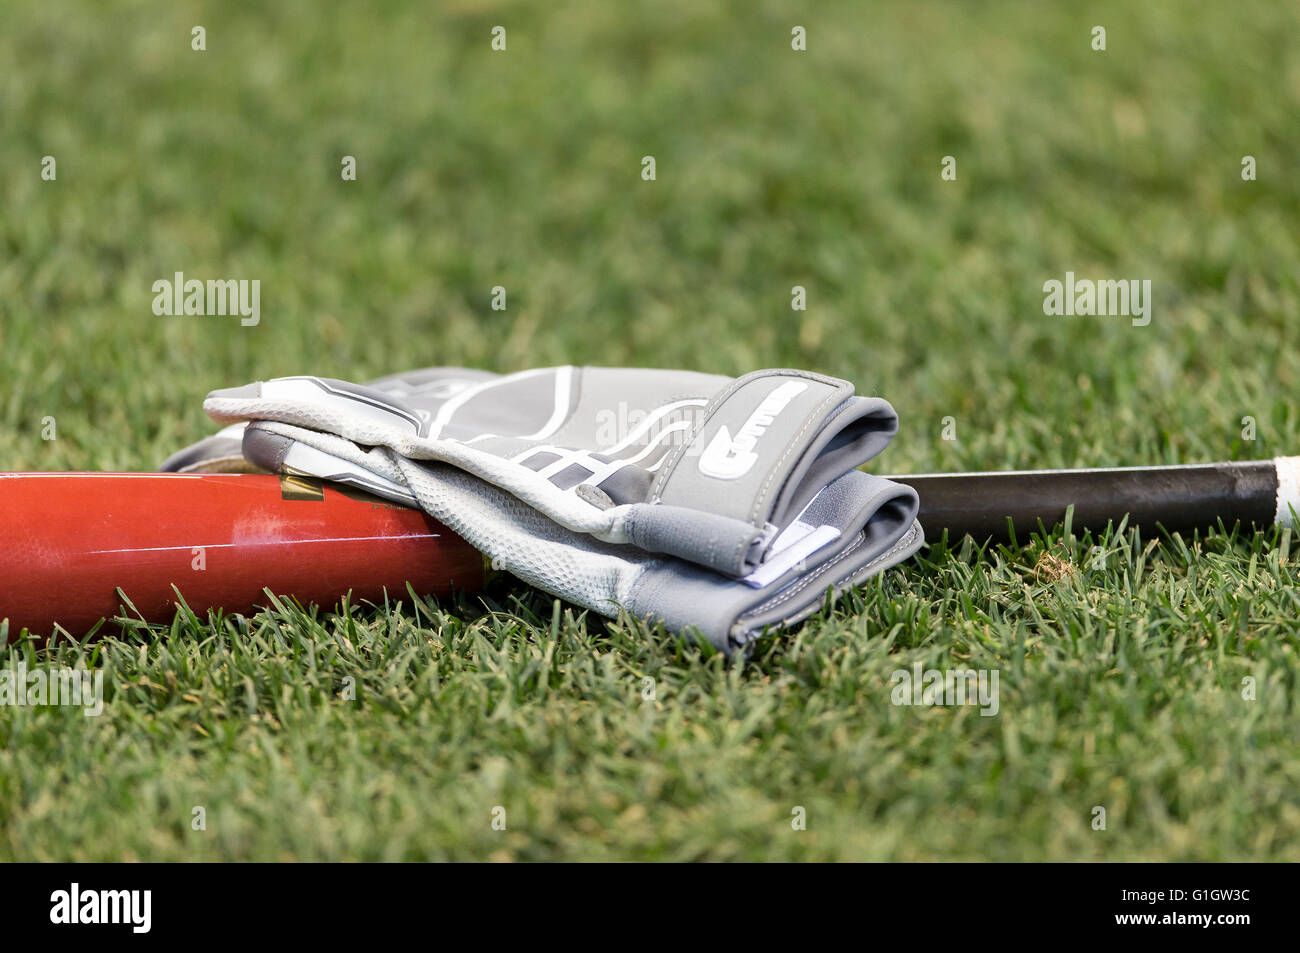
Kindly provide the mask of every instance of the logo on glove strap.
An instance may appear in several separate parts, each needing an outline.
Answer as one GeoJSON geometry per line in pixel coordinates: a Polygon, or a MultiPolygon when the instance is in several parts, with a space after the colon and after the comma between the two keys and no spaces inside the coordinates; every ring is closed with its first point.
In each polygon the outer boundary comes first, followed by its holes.
{"type": "Polygon", "coordinates": [[[698,464],[699,471],[707,476],[724,480],[734,480],[743,477],[757,463],[758,455],[754,450],[759,440],[779,415],[793,399],[807,389],[808,384],[800,382],[788,382],[777,387],[765,398],[733,437],[726,426],[721,426],[701,455],[698,464]]]}

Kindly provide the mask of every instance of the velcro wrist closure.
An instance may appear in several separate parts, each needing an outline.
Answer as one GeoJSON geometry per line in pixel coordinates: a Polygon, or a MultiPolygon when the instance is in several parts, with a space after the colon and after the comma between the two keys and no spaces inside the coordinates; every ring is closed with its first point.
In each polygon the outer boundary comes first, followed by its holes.
{"type": "Polygon", "coordinates": [[[710,402],[697,429],[663,464],[650,491],[651,502],[684,507],[742,521],[757,529],[765,526],[792,474],[799,469],[837,409],[853,395],[853,386],[845,381],[799,370],[761,370],[739,378],[710,402]]]}

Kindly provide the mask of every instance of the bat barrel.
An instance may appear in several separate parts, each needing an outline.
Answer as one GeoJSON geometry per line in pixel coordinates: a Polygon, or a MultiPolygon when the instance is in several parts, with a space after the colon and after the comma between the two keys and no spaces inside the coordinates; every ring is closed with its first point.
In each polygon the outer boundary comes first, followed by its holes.
{"type": "Polygon", "coordinates": [[[56,623],[77,636],[120,609],[119,586],[147,621],[170,621],[175,610],[174,585],[196,613],[217,607],[246,613],[267,602],[264,590],[329,607],[350,591],[354,600],[381,600],[385,594],[405,599],[407,582],[419,593],[440,595],[479,588],[483,580],[483,557],[467,543],[421,512],[317,481],[265,475],[48,473],[44,474],[0,474],[0,619],[9,618],[9,639],[17,638],[23,628],[48,636],[56,623]]]}
{"type": "Polygon", "coordinates": [[[1236,523],[1266,528],[1288,513],[1279,504],[1279,461],[1253,461],[1181,466],[908,475],[889,478],[916,488],[920,499],[920,520],[931,542],[947,531],[951,541],[968,534],[977,540],[1008,541],[1008,519],[1021,542],[1042,525],[1049,530],[1064,521],[1068,506],[1074,506],[1071,530],[1099,532],[1128,515],[1129,524],[1178,532],[1212,528],[1221,520],[1229,529],[1236,523]]]}

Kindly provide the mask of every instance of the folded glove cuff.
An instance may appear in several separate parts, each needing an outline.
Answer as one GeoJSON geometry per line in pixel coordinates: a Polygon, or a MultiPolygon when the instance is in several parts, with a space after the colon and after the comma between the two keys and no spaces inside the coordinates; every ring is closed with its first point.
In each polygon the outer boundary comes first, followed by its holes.
{"type": "Polygon", "coordinates": [[[871,459],[887,445],[898,429],[897,415],[886,401],[876,398],[857,398],[849,382],[800,370],[778,369],[752,372],[737,379],[711,399],[691,437],[664,459],[650,489],[648,501],[731,517],[761,529],[765,524],[783,525],[831,481],[871,459]]]}
{"type": "Polygon", "coordinates": [[[679,560],[663,560],[649,565],[639,577],[625,607],[632,615],[663,624],[670,631],[698,630],[713,646],[726,653],[744,649],[768,628],[786,628],[810,616],[823,605],[828,595],[832,601],[844,590],[904,560],[918,550],[925,540],[919,523],[914,521],[909,525],[860,531],[836,556],[775,591],[755,589],[679,560]]]}

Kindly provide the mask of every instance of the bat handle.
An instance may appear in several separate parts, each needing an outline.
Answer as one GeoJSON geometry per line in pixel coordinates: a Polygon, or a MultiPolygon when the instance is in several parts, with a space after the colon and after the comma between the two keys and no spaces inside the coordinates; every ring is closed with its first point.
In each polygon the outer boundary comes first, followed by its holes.
{"type": "Polygon", "coordinates": [[[1073,506],[1071,531],[1097,533],[1128,515],[1130,524],[1176,532],[1213,528],[1221,521],[1229,528],[1236,523],[1262,528],[1278,523],[1290,524],[1292,507],[1300,507],[1300,458],[1292,457],[1278,460],[1153,467],[907,475],[890,478],[916,488],[920,499],[920,519],[929,541],[937,540],[946,530],[951,541],[968,534],[977,540],[1009,541],[1011,532],[1022,542],[1041,525],[1047,529],[1064,522],[1067,508],[1073,506]]]}

